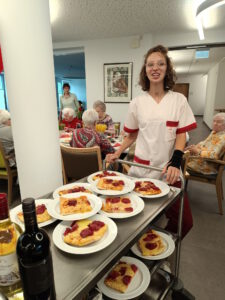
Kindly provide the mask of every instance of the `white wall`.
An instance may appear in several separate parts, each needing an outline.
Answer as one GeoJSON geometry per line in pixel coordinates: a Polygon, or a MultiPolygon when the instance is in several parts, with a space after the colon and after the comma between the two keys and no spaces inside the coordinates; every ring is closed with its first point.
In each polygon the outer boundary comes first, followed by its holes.
{"type": "Polygon", "coordinates": [[[202,115],[204,114],[204,110],[206,97],[207,75],[186,75],[188,76],[182,75],[178,76],[177,84],[178,83],[189,83],[189,103],[191,107],[194,114],[197,115],[202,115]]]}
{"type": "Polygon", "coordinates": [[[208,73],[207,87],[206,92],[206,102],[204,114],[204,119],[203,117],[204,122],[208,125],[209,128],[212,128],[212,123],[214,112],[215,101],[217,85],[218,70],[219,66],[217,63],[208,73]]]}
{"type": "Polygon", "coordinates": [[[222,61],[219,64],[218,75],[217,88],[215,102],[215,108],[225,108],[225,56],[222,61]]]}
{"type": "MultiPolygon", "coordinates": [[[[98,99],[103,100],[104,95],[103,76],[103,63],[133,62],[132,98],[133,97],[137,96],[141,91],[137,84],[138,80],[138,76],[143,62],[143,57],[149,48],[157,44],[162,44],[166,46],[171,46],[188,45],[204,43],[221,42],[225,42],[225,30],[221,31],[205,31],[206,40],[200,42],[197,31],[185,34],[173,34],[169,35],[161,34],[156,35],[144,34],[141,39],[139,48],[132,49],[130,45],[135,37],[130,37],[107,39],[65,42],[61,43],[56,43],[53,45],[55,49],[67,50],[75,47],[76,48],[84,47],[85,51],[86,85],[87,101],[88,108],[92,107],[93,102],[98,99]]],[[[115,121],[120,121],[123,123],[127,112],[128,104],[107,104],[107,112],[112,116],[115,121]]],[[[197,106],[196,111],[200,110],[197,106]]]]}

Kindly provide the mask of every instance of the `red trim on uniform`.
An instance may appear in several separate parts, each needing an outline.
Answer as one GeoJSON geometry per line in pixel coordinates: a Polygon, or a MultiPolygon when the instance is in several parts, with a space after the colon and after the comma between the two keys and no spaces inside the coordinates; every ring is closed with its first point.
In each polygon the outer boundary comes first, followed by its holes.
{"type": "Polygon", "coordinates": [[[166,126],[169,127],[177,127],[179,123],[179,121],[166,121],[166,126]]]}
{"type": "Polygon", "coordinates": [[[194,129],[197,128],[197,123],[195,123],[197,122],[193,123],[187,126],[180,128],[176,130],[176,134],[185,133],[186,132],[194,129]]]}
{"type": "Polygon", "coordinates": [[[127,128],[125,125],[124,127],[124,131],[128,133],[133,133],[138,131],[140,129],[133,129],[127,128]]]}
{"type": "Polygon", "coordinates": [[[135,155],[133,160],[138,163],[146,165],[150,165],[150,161],[149,160],[145,160],[141,159],[135,155]]]}

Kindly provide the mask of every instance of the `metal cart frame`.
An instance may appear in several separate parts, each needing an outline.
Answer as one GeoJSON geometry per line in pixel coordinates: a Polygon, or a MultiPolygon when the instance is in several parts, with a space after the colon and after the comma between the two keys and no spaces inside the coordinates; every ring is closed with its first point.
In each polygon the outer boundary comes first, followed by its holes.
{"type": "MultiPolygon", "coordinates": [[[[195,299],[190,293],[183,288],[183,284],[181,280],[179,279],[180,257],[181,250],[182,230],[183,219],[184,201],[184,192],[185,182],[183,176],[181,171],[180,177],[181,185],[180,200],[180,204],[178,220],[178,227],[176,236],[176,240],[177,246],[175,260],[175,271],[172,288],[176,295],[177,292],[177,296],[175,295],[174,299],[191,300],[195,299]]],[[[125,164],[137,167],[145,168],[147,169],[157,171],[162,173],[163,169],[156,167],[143,165],[138,163],[118,159],[114,161],[117,163],[124,164],[125,164]]],[[[103,165],[103,169],[106,169],[106,163],[104,160],[103,165]]]]}

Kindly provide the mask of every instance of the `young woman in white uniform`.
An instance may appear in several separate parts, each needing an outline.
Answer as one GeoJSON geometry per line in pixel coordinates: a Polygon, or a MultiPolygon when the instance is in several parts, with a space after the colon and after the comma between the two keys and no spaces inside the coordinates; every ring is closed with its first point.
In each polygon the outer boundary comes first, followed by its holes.
{"type": "MultiPolygon", "coordinates": [[[[113,154],[109,154],[106,158],[108,162],[112,162],[116,159],[120,157],[121,153],[127,148],[136,140],[136,145],[134,161],[141,164],[154,166],[164,168],[163,174],[167,172],[166,178],[168,183],[172,184],[176,182],[180,174],[180,166],[185,145],[186,139],[186,132],[197,127],[193,114],[189,106],[186,98],[181,94],[172,91],[175,81],[175,74],[170,59],[167,54],[167,49],[162,46],[158,46],[149,50],[145,57],[144,63],[141,70],[139,83],[145,93],[137,97],[131,101],[127,117],[125,122],[124,131],[128,133],[128,137],[124,141],[119,149],[113,154]]],[[[159,172],[137,167],[131,167],[128,174],[135,177],[159,178],[161,174],[159,172]]]]}

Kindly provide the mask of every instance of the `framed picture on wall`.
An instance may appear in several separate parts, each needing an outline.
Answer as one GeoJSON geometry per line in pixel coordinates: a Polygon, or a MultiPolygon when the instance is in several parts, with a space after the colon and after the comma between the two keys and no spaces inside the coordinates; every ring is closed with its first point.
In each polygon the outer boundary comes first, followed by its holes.
{"type": "Polygon", "coordinates": [[[104,64],[104,102],[117,103],[123,103],[130,102],[132,95],[132,63],[114,63],[110,64],[106,63],[108,64],[104,64]]]}

